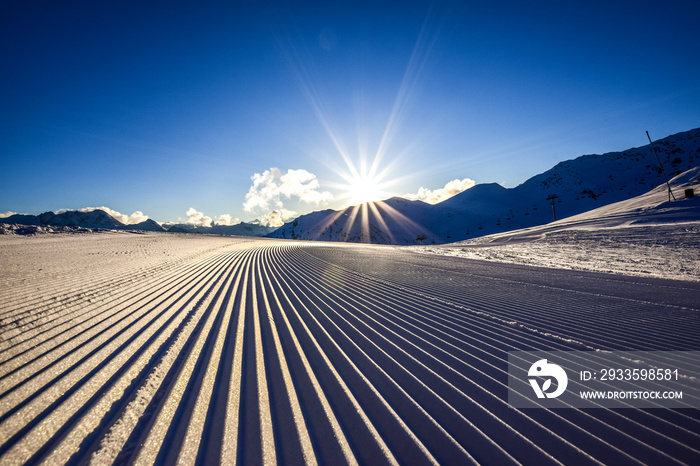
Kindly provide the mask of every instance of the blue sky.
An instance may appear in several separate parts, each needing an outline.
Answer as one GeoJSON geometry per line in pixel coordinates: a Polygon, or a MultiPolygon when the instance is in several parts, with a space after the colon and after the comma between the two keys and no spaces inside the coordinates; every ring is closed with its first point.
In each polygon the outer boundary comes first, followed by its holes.
{"type": "Polygon", "coordinates": [[[647,129],[655,139],[700,126],[700,58],[697,25],[700,9],[696,1],[506,2],[163,2],[4,2],[0,9],[0,127],[2,188],[0,211],[34,213],[103,205],[128,215],[137,210],[160,222],[188,219],[186,211],[203,213],[198,218],[261,219],[275,209],[288,215],[348,206],[361,191],[384,197],[436,190],[453,180],[500,183],[510,188],[566,159],[645,145],[647,129]]]}

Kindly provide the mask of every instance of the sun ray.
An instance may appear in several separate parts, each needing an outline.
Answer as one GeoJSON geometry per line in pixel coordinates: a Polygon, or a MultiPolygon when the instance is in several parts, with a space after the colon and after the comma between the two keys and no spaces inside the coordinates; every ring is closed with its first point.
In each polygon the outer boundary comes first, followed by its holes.
{"type": "MultiPolygon", "coordinates": [[[[406,146],[388,161],[386,156],[393,143],[419,81],[428,65],[445,20],[451,14],[447,8],[432,5],[427,11],[399,84],[383,130],[379,128],[377,146],[370,148],[370,126],[364,124],[364,119],[358,114],[355,154],[351,154],[340,133],[335,126],[321,88],[322,81],[317,78],[309,50],[302,41],[294,42],[291,33],[279,39],[279,43],[293,76],[312,111],[340,157],[333,157],[336,161],[325,162],[329,167],[344,183],[327,183],[343,193],[335,199],[346,200],[350,206],[321,220],[314,227],[316,236],[321,236],[344,215],[348,216],[342,229],[348,236],[359,227],[358,239],[362,242],[371,242],[374,227],[385,233],[394,242],[387,219],[391,219],[403,228],[416,229],[421,228],[381,200],[397,195],[391,189],[409,176],[389,178],[397,166],[408,158],[408,153],[415,149],[414,142],[406,146]]],[[[416,176],[415,168],[411,173],[411,178],[416,176]]]]}
{"type": "Polygon", "coordinates": [[[396,242],[394,237],[390,229],[387,225],[383,217],[379,211],[377,207],[377,203],[372,202],[368,204],[374,216],[379,223],[381,227],[388,235],[392,243],[396,242]]]}
{"type": "Polygon", "coordinates": [[[444,11],[437,11],[435,6],[431,5],[427,13],[419,33],[400,85],[386,126],[369,172],[374,174],[392,141],[397,128],[402,118],[411,94],[428,62],[429,58],[438,38],[439,32],[450,12],[444,11]]]}
{"type": "Polygon", "coordinates": [[[347,235],[349,235],[353,224],[354,224],[358,212],[361,206],[357,205],[352,207],[351,208],[352,210],[345,223],[343,227],[346,232],[347,235]]]}
{"type": "Polygon", "coordinates": [[[333,127],[329,113],[326,109],[318,87],[315,83],[321,81],[313,78],[314,74],[312,68],[313,62],[307,50],[306,54],[291,42],[291,33],[281,34],[277,37],[277,43],[287,63],[291,73],[317,119],[345,163],[347,168],[354,177],[358,175],[350,157],[349,152],[339,134],[333,127]],[[306,56],[305,60],[302,55],[306,56]]]}
{"type": "Polygon", "coordinates": [[[390,217],[396,221],[398,226],[399,226],[407,232],[419,232],[425,234],[432,234],[432,232],[428,230],[423,226],[418,224],[385,202],[382,201],[374,203],[390,217]]]}
{"type": "Polygon", "coordinates": [[[335,212],[331,215],[324,217],[312,227],[312,230],[316,229],[319,233],[314,234],[313,239],[317,240],[321,239],[321,235],[339,218],[344,214],[345,210],[335,212]]]}

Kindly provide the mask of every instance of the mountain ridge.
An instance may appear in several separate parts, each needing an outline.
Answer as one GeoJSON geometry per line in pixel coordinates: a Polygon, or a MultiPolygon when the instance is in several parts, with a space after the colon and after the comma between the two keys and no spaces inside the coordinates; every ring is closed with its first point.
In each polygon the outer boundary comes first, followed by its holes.
{"type": "Polygon", "coordinates": [[[243,222],[235,225],[216,225],[207,227],[188,224],[178,224],[168,225],[168,229],[151,218],[136,224],[124,224],[102,209],[95,209],[87,212],[76,210],[69,210],[58,213],[48,211],[38,215],[20,214],[14,214],[0,219],[0,223],[40,227],[48,227],[125,230],[146,231],[153,232],[157,231],[164,232],[168,231],[175,232],[245,236],[262,236],[269,233],[273,229],[254,223],[247,223],[243,222]]]}
{"type": "MultiPolygon", "coordinates": [[[[621,151],[601,154],[588,154],[560,162],[548,170],[530,178],[514,188],[506,188],[496,183],[480,183],[438,204],[416,204],[396,197],[367,206],[353,206],[338,211],[326,210],[303,215],[279,228],[267,236],[290,239],[363,242],[386,244],[417,244],[419,235],[424,235],[429,244],[442,244],[549,223],[556,217],[561,219],[642,194],[665,182],[650,144],[621,151]],[[367,220],[364,226],[360,222],[364,216],[367,220]]],[[[653,143],[669,178],[700,164],[700,128],[668,136],[653,143]]]]}
{"type": "MultiPolygon", "coordinates": [[[[553,220],[572,216],[639,195],[663,183],[664,177],[649,144],[645,146],[601,154],[588,154],[560,162],[545,172],[535,175],[514,188],[506,188],[496,183],[481,183],[435,205],[416,200],[408,200],[396,196],[381,202],[349,207],[337,211],[328,209],[303,215],[277,229],[262,226],[256,221],[234,225],[197,226],[189,223],[161,224],[150,219],[138,224],[125,225],[104,210],[47,212],[38,215],[16,214],[0,219],[0,223],[42,227],[49,226],[69,228],[112,229],[146,231],[165,231],[228,235],[261,236],[302,240],[340,241],[405,245],[416,244],[422,235],[429,244],[444,244],[492,234],[545,224],[553,220]]],[[[654,142],[668,178],[700,164],[700,127],[665,137],[654,142]]]]}

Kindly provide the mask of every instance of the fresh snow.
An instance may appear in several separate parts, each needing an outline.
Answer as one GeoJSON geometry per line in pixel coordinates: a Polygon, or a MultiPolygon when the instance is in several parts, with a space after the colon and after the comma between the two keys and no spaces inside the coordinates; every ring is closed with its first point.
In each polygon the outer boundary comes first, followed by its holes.
{"type": "Polygon", "coordinates": [[[353,464],[670,463],[697,464],[700,459],[700,420],[696,410],[514,409],[505,401],[508,350],[699,350],[700,312],[697,302],[700,283],[592,274],[413,253],[410,248],[151,232],[106,231],[99,234],[0,235],[0,464],[169,464],[222,463],[353,464]]]}
{"type": "Polygon", "coordinates": [[[668,202],[668,189],[665,183],[643,195],[541,226],[493,235],[442,246],[411,247],[418,252],[541,266],[686,280],[700,280],[700,168],[695,168],[676,177],[670,181],[676,201],[668,202]],[[699,195],[689,199],[685,198],[685,189],[691,189],[699,195]]]}

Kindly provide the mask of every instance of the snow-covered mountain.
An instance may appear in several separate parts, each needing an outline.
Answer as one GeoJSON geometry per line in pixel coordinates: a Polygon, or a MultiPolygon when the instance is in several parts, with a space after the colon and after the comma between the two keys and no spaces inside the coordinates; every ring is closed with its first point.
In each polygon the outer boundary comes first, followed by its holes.
{"type": "Polygon", "coordinates": [[[157,222],[151,219],[148,219],[144,221],[137,224],[130,225],[126,225],[125,228],[130,229],[142,231],[166,231],[164,227],[157,222]]]}
{"type": "Polygon", "coordinates": [[[34,226],[77,227],[100,229],[120,229],[126,226],[103,210],[97,209],[89,212],[84,212],[70,210],[59,213],[47,212],[37,215],[17,214],[6,217],[0,219],[0,222],[8,224],[16,224],[34,226]]]}
{"type": "Polygon", "coordinates": [[[124,224],[119,221],[106,212],[98,209],[93,211],[85,212],[69,210],[57,214],[53,212],[46,212],[39,215],[39,219],[43,225],[80,227],[87,228],[114,229],[124,228],[124,224]]]}
{"type": "MultiPolygon", "coordinates": [[[[643,194],[664,182],[664,178],[650,144],[620,152],[586,155],[560,163],[543,173],[535,176],[514,188],[507,189],[497,184],[480,184],[438,204],[432,205],[421,202],[394,198],[368,206],[357,206],[338,211],[326,210],[302,216],[286,224],[268,236],[289,239],[363,242],[385,244],[417,244],[419,235],[423,235],[425,244],[449,243],[485,235],[545,224],[552,221],[555,213],[558,220],[643,194]]],[[[659,157],[669,178],[700,165],[700,128],[666,137],[654,143],[659,157]]]]}
{"type": "Polygon", "coordinates": [[[41,222],[38,216],[34,215],[24,214],[14,214],[9,216],[0,218],[0,223],[7,224],[14,224],[28,226],[42,226],[41,222]]]}
{"type": "Polygon", "coordinates": [[[668,202],[668,187],[665,182],[644,194],[543,225],[495,234],[443,245],[411,246],[412,251],[417,252],[518,264],[673,279],[700,281],[700,165],[669,180],[676,200],[668,202]],[[685,195],[690,189],[696,194],[691,197],[685,195]]]}

